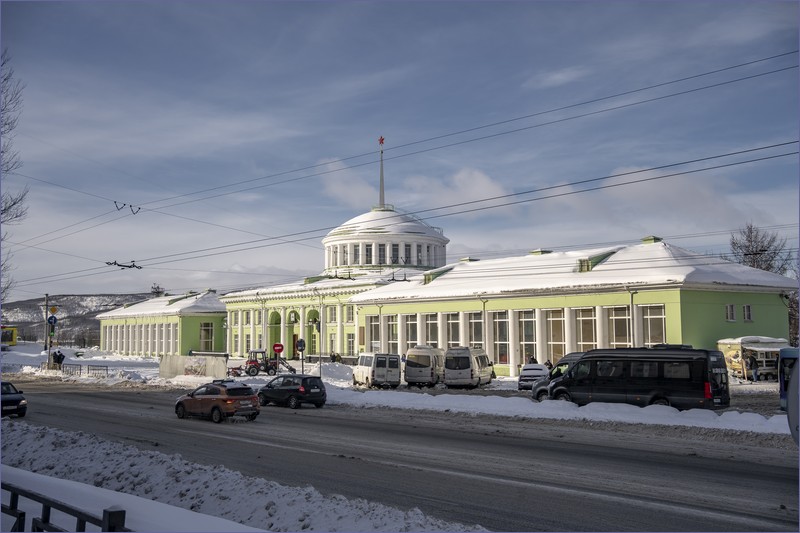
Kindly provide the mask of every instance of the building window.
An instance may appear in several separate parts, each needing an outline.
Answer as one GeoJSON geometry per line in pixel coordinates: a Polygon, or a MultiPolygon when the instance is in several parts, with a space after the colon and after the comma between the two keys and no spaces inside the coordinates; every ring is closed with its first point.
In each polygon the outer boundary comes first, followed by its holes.
{"type": "Polygon", "coordinates": [[[350,324],[354,322],[354,306],[352,305],[348,305],[345,307],[346,317],[345,322],[350,324]]]}
{"type": "Polygon", "coordinates": [[[547,350],[548,348],[547,360],[557,361],[566,354],[565,318],[565,314],[563,309],[545,310],[545,316],[547,324],[546,330],[547,332],[547,350]]]}
{"type": "Polygon", "coordinates": [[[412,249],[411,244],[405,244],[404,247],[404,255],[402,259],[403,263],[403,264],[407,264],[411,263],[412,252],[411,251],[412,249]]]}
{"type": "Polygon", "coordinates": [[[231,314],[231,325],[234,326],[238,326],[239,324],[239,311],[233,311],[231,314]]]}
{"type": "Polygon", "coordinates": [[[348,247],[346,244],[342,249],[342,265],[348,265],[348,247]]]}
{"type": "Polygon", "coordinates": [[[346,336],[346,355],[350,356],[355,355],[355,333],[348,333],[346,336]]]}
{"type": "Polygon", "coordinates": [[[426,344],[433,347],[438,347],[438,323],[436,314],[424,314],[426,337],[426,344]]]}
{"type": "Polygon", "coordinates": [[[469,339],[470,347],[477,348],[483,348],[484,339],[483,334],[483,317],[481,312],[474,312],[468,314],[469,328],[469,339]]]}
{"type": "Polygon", "coordinates": [[[213,323],[205,322],[200,324],[200,340],[199,347],[200,351],[213,351],[213,328],[213,323]]]}
{"type": "Polygon", "coordinates": [[[384,244],[379,244],[378,247],[378,264],[382,265],[386,264],[386,245],[384,244]]]}
{"type": "Polygon", "coordinates": [[[459,313],[445,313],[446,333],[446,343],[447,347],[454,347],[460,345],[460,332],[459,313]]]}
{"type": "Polygon", "coordinates": [[[251,349],[251,334],[247,332],[244,336],[244,353],[248,353],[251,349]]]}
{"type": "Polygon", "coordinates": [[[256,325],[260,325],[261,324],[261,320],[262,314],[260,310],[257,310],[253,312],[254,314],[254,322],[256,325]]]}
{"type": "Polygon", "coordinates": [[[421,265],[423,264],[422,257],[422,245],[417,243],[416,248],[416,265],[421,265]]]}
{"type": "Polygon", "coordinates": [[[355,244],[353,248],[353,264],[355,265],[359,265],[360,263],[360,246],[359,244],[355,244]]]}
{"type": "Polygon", "coordinates": [[[576,342],[578,351],[586,351],[597,348],[596,323],[595,308],[580,308],[575,310],[576,326],[576,342]]]}
{"type": "Polygon", "coordinates": [[[335,353],[336,343],[336,333],[330,333],[329,336],[329,353],[335,353]]]}
{"type": "Polygon", "coordinates": [[[509,323],[507,311],[491,312],[493,325],[494,339],[494,360],[502,364],[508,364],[509,344],[509,334],[508,330],[509,323]]]}
{"type": "Polygon", "coordinates": [[[743,320],[747,322],[752,322],[751,306],[748,304],[744,305],[743,306],[743,320]]]}
{"type": "Polygon", "coordinates": [[[608,313],[608,325],[609,347],[613,348],[632,347],[631,339],[629,306],[622,306],[609,308],[608,313]]]}
{"type": "Polygon", "coordinates": [[[432,254],[432,248],[431,244],[426,246],[427,252],[427,265],[434,266],[435,266],[434,258],[432,254]]]}
{"type": "Polygon", "coordinates": [[[398,345],[398,319],[397,315],[387,315],[387,327],[388,325],[387,338],[388,346],[387,346],[389,353],[398,353],[399,346],[398,345]]]}
{"type": "Polygon", "coordinates": [[[417,316],[415,313],[410,315],[405,315],[405,332],[406,346],[404,350],[404,353],[410,348],[418,344],[418,339],[417,316]]]}
{"type": "Polygon", "coordinates": [[[665,310],[664,305],[648,305],[639,307],[642,312],[644,344],[647,348],[657,344],[662,344],[666,343],[665,310]]]}
{"type": "Polygon", "coordinates": [[[731,304],[727,304],[729,305],[726,305],[726,321],[728,321],[732,322],[736,320],[735,315],[735,305],[731,304]]]}
{"type": "Polygon", "coordinates": [[[250,311],[243,311],[243,324],[246,325],[250,325],[251,314],[250,311]]]}
{"type": "Polygon", "coordinates": [[[399,259],[399,244],[392,244],[391,247],[391,263],[394,264],[399,264],[400,260],[399,259]]]}
{"type": "Polygon", "coordinates": [[[337,322],[337,307],[333,306],[329,306],[327,307],[328,315],[327,320],[330,324],[331,323],[337,322]]]}
{"type": "Polygon", "coordinates": [[[366,244],[365,247],[365,259],[364,263],[367,265],[371,265],[372,264],[373,254],[373,248],[372,244],[366,244]]]}
{"type": "Polygon", "coordinates": [[[366,316],[366,320],[369,336],[367,341],[368,351],[380,351],[380,329],[379,316],[375,315],[366,316]]]}
{"type": "Polygon", "coordinates": [[[333,267],[338,265],[338,246],[333,246],[331,247],[332,255],[332,259],[331,263],[333,267]]]}
{"type": "Polygon", "coordinates": [[[520,353],[523,359],[521,364],[526,364],[532,358],[536,358],[535,329],[535,312],[532,310],[519,311],[518,327],[519,331],[520,353]]]}

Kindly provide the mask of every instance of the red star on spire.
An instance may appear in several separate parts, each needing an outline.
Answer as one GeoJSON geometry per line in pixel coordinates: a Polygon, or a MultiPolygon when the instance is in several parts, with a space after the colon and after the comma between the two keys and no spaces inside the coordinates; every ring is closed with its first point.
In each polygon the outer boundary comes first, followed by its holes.
{"type": "Polygon", "coordinates": [[[380,136],[379,141],[379,145],[381,145],[381,147],[384,143],[384,137],[380,136]]]}

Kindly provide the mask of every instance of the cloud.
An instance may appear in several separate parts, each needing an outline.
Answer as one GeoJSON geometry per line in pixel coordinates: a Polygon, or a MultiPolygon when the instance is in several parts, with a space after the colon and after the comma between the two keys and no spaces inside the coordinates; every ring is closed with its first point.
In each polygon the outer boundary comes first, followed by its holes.
{"type": "MultiPolygon", "coordinates": [[[[498,181],[481,171],[473,168],[465,168],[442,180],[437,180],[428,176],[418,175],[409,177],[403,181],[403,190],[402,194],[404,210],[415,211],[421,208],[431,208],[455,204],[455,208],[429,213],[433,215],[443,213],[486,208],[509,200],[494,200],[472,204],[474,201],[506,195],[510,192],[498,181]]],[[[468,216],[472,217],[481,216],[482,210],[468,216]]],[[[497,209],[487,211],[494,215],[498,213],[497,209]]],[[[453,216],[446,219],[453,220],[453,216]]]]}
{"type": "Polygon", "coordinates": [[[553,71],[536,74],[521,84],[524,89],[546,89],[560,86],[572,83],[580,80],[590,74],[591,71],[587,68],[578,66],[573,66],[553,71]]]}
{"type": "Polygon", "coordinates": [[[379,196],[377,187],[365,178],[353,171],[346,169],[341,162],[329,161],[320,172],[334,171],[321,177],[322,193],[339,207],[354,208],[365,212],[371,205],[377,205],[379,196]]]}

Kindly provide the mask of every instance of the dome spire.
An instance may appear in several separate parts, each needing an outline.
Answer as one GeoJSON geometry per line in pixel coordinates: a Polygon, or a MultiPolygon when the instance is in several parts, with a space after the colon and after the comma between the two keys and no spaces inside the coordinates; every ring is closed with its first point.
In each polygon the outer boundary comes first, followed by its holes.
{"type": "Polygon", "coordinates": [[[379,198],[379,209],[385,209],[384,184],[384,178],[383,155],[383,149],[384,139],[381,135],[379,138],[380,158],[380,175],[379,198]]]}

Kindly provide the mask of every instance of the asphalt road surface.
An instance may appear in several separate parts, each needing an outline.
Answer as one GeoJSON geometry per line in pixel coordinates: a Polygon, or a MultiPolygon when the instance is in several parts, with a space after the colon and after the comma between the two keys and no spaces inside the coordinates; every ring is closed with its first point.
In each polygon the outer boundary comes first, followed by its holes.
{"type": "Polygon", "coordinates": [[[198,419],[177,420],[172,409],[179,391],[109,388],[102,386],[14,379],[30,401],[27,423],[86,433],[168,454],[179,453],[188,461],[224,467],[291,486],[312,486],[324,494],[337,493],[407,509],[415,507],[440,519],[480,525],[496,531],[798,531],[798,448],[786,444],[786,437],[767,437],[712,430],[565,421],[536,421],[499,417],[384,409],[360,409],[329,404],[320,410],[307,405],[297,411],[268,405],[255,422],[231,421],[220,424],[198,419]]]}

